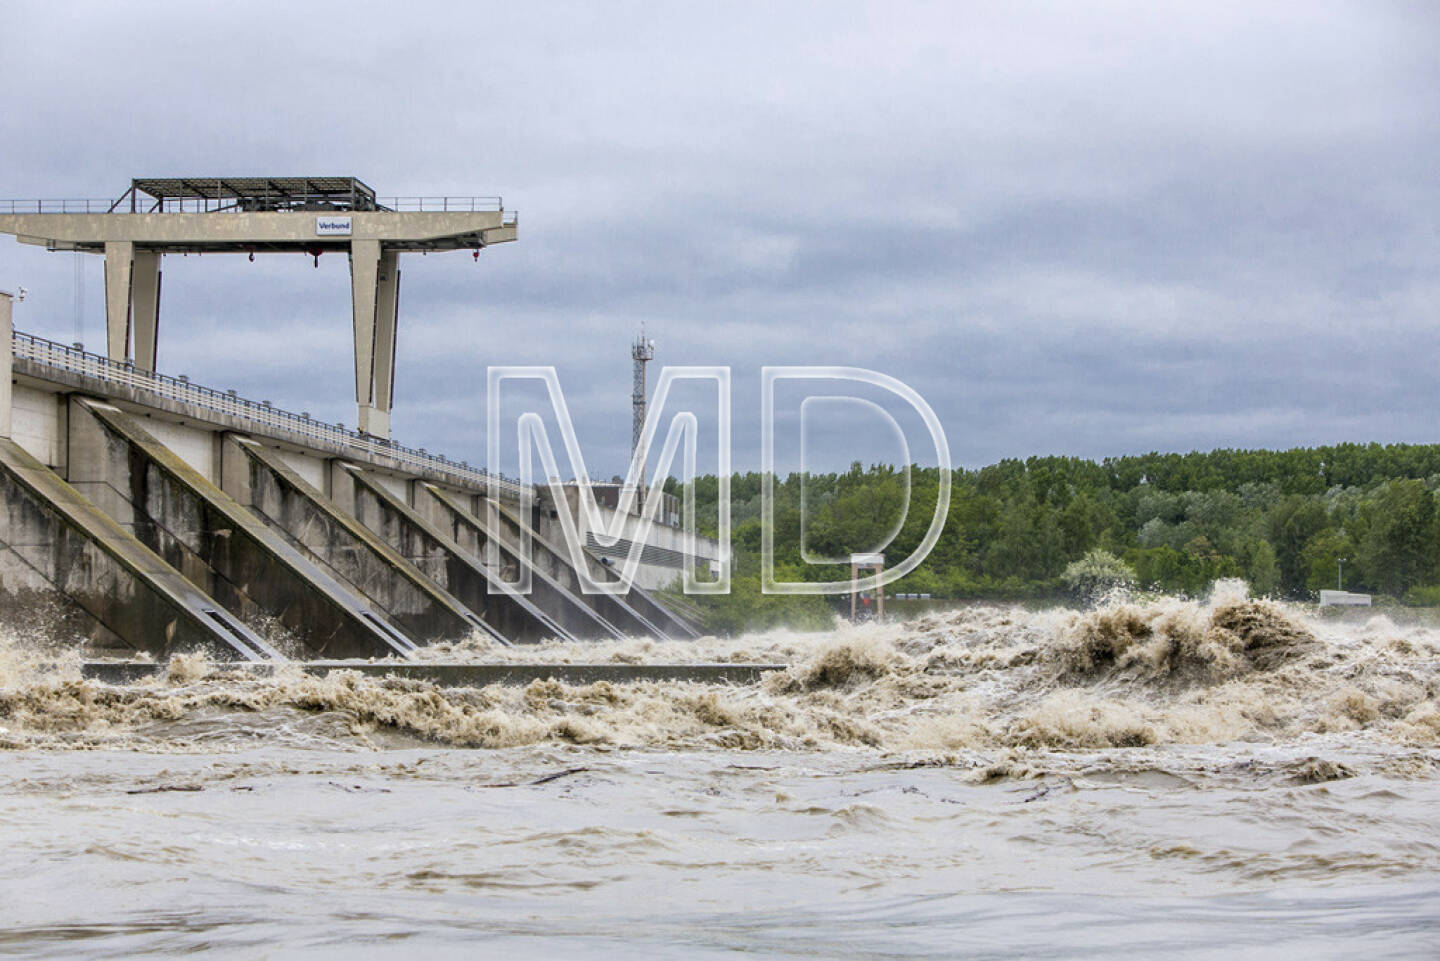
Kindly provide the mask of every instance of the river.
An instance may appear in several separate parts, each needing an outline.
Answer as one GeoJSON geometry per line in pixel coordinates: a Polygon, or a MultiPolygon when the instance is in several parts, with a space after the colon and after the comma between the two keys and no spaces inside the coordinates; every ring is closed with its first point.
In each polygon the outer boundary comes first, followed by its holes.
{"type": "Polygon", "coordinates": [[[1241,585],[1221,585],[1209,600],[1114,600],[1095,610],[1034,612],[988,605],[929,615],[912,623],[671,643],[631,641],[505,649],[477,641],[427,651],[436,661],[757,662],[790,666],[752,686],[555,684],[461,690],[355,675],[250,677],[198,658],[177,658],[164,676],[120,688],[79,678],[77,665],[30,639],[9,637],[0,651],[0,918],[0,954],[86,959],[202,952],[218,957],[940,957],[1418,958],[1440,954],[1440,632],[1375,616],[1338,621],[1301,607],[1246,599],[1241,585]]]}

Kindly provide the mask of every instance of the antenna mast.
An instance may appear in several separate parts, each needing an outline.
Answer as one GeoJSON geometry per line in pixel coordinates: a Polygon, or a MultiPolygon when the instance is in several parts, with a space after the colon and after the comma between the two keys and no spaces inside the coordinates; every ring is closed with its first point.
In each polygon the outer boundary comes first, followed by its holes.
{"type": "MultiPolygon", "coordinates": [[[[646,389],[646,364],[655,357],[655,340],[645,338],[643,325],[642,332],[633,344],[631,352],[633,363],[632,414],[632,461],[640,446],[646,415],[647,400],[646,389]]],[[[645,464],[643,458],[639,465],[639,488],[637,492],[637,508],[643,505],[647,488],[645,464]]]]}

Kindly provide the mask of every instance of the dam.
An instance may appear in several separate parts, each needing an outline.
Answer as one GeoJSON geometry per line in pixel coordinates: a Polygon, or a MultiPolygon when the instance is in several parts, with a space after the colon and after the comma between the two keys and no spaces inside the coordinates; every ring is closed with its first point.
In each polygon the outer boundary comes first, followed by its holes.
{"type": "MultiPolygon", "coordinates": [[[[402,252],[472,251],[517,239],[518,219],[496,198],[425,198],[385,201],[355,178],[192,178],[135,180],[118,201],[0,202],[0,230],[28,243],[105,257],[107,353],[92,353],[14,329],[16,297],[0,291],[0,479],[5,507],[0,527],[0,624],[80,640],[86,658],[118,659],[199,651],[220,659],[251,661],[411,658],[420,646],[480,635],[503,644],[628,637],[694,638],[698,626],[653,590],[677,580],[686,564],[715,565],[716,545],[700,537],[693,555],[683,553],[678,511],[667,502],[653,527],[635,515],[618,518],[621,550],[641,539],[639,574],[623,593],[588,594],[555,519],[575,503],[468,464],[397,443],[389,435],[402,252]],[[358,429],[351,430],[159,372],[161,258],[176,252],[348,254],[351,265],[358,429]],[[514,589],[521,574],[528,574],[529,592],[514,589]]],[[[591,543],[579,557],[590,577],[617,580],[609,560],[591,543]]]]}

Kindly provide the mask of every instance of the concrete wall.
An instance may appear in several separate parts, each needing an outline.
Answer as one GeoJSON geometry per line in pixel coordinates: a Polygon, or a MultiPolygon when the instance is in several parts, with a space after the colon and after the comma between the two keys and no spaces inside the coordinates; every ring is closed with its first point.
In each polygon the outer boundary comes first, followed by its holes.
{"type": "Polygon", "coordinates": [[[218,434],[211,430],[151,417],[147,417],[143,421],[144,430],[179,457],[211,483],[219,484],[218,457],[218,434]]]}
{"type": "MultiPolygon", "coordinates": [[[[64,473],[69,439],[67,418],[69,394],[16,383],[13,388],[13,415],[12,436],[16,443],[43,463],[64,473]]],[[[145,416],[144,421],[147,431],[213,483],[218,480],[217,431],[213,426],[145,416]]]]}
{"type": "Polygon", "coordinates": [[[397,477],[390,474],[371,471],[367,476],[371,482],[382,487],[400,500],[409,503],[410,499],[410,483],[408,478],[397,477]]]}
{"type": "Polygon", "coordinates": [[[283,449],[274,449],[275,455],[314,488],[322,493],[326,493],[329,487],[328,472],[329,459],[313,456],[302,452],[283,449]]]}
{"type": "Polygon", "coordinates": [[[13,387],[12,439],[43,464],[63,471],[65,462],[66,434],[64,419],[66,399],[64,395],[18,384],[13,387]]]}
{"type": "MultiPolygon", "coordinates": [[[[578,593],[568,584],[553,576],[548,565],[537,563],[534,551],[528,560],[507,538],[494,536],[494,530],[488,524],[460,509],[444,493],[418,484],[414,491],[416,511],[493,571],[499,569],[507,581],[515,582],[520,571],[528,568],[530,575],[530,598],[575,636],[583,638],[620,637],[629,634],[648,634],[647,627],[623,603],[606,596],[588,596],[578,593]]],[[[563,577],[571,572],[561,571],[563,577]]]]}
{"type": "MultiPolygon", "coordinates": [[[[617,631],[626,635],[655,637],[686,636],[687,630],[667,630],[670,619],[652,619],[636,607],[639,592],[633,589],[625,594],[586,593],[566,551],[532,531],[514,514],[500,505],[492,514],[488,502],[475,509],[467,499],[429,485],[416,485],[416,506],[459,543],[478,557],[485,557],[494,541],[494,548],[513,571],[526,555],[523,549],[525,537],[529,536],[529,557],[532,568],[532,589],[538,599],[563,595],[564,603],[584,605],[617,631]]],[[[603,583],[617,579],[612,572],[588,555],[583,555],[591,576],[603,583]]]]}

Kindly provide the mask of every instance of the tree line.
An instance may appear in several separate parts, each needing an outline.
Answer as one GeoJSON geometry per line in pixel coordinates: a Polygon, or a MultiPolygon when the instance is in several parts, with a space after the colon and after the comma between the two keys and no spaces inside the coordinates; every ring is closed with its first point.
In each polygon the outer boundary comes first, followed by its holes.
{"type": "MultiPolygon", "coordinates": [[[[1440,603],[1440,522],[1435,495],[1440,486],[1440,445],[1344,444],[1282,451],[1248,450],[1150,454],[1093,460],[1068,457],[1009,459],[976,470],[953,470],[951,500],[940,540],[920,567],[889,589],[956,599],[1027,599],[1065,596],[1067,567],[1098,550],[1121,559],[1144,589],[1198,595],[1218,578],[1243,577],[1257,594],[1299,599],[1336,586],[1343,569],[1344,589],[1380,593],[1411,603],[1440,603]]],[[[844,473],[792,475],[773,478],[776,575],[783,580],[834,580],[849,576],[841,566],[807,563],[806,558],[843,558],[881,545],[905,512],[905,474],[910,474],[909,510],[885,553],[894,560],[906,556],[920,543],[933,513],[940,474],[935,468],[854,465],[844,473]]],[[[763,475],[741,472],[730,479],[737,593],[758,598],[763,475]]],[[[714,534],[719,481],[712,475],[694,480],[699,526],[714,534]]]]}

